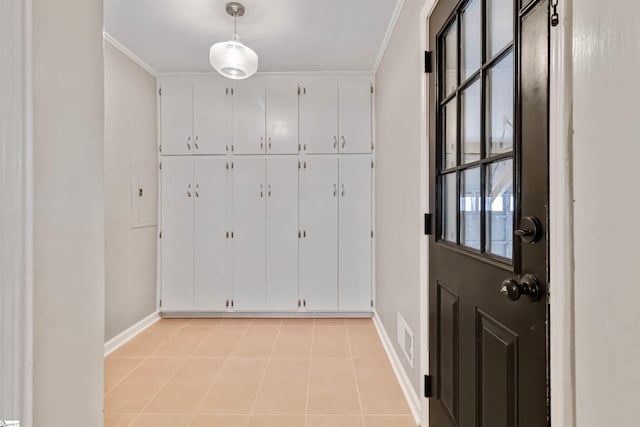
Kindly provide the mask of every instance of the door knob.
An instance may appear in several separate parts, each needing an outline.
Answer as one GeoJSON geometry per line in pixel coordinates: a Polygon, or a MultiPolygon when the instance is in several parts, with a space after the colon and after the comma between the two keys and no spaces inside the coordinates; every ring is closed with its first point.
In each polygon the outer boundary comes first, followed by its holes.
{"type": "Polygon", "coordinates": [[[540,299],[542,292],[542,288],[537,277],[531,274],[526,274],[521,278],[519,282],[511,278],[503,281],[500,290],[501,293],[511,301],[518,301],[522,295],[526,295],[534,302],[540,299]]]}
{"type": "Polygon", "coordinates": [[[524,216],[520,221],[518,227],[519,228],[514,231],[514,235],[520,238],[522,242],[530,244],[535,244],[541,239],[542,235],[542,227],[541,223],[537,218],[530,216],[524,216]]]}

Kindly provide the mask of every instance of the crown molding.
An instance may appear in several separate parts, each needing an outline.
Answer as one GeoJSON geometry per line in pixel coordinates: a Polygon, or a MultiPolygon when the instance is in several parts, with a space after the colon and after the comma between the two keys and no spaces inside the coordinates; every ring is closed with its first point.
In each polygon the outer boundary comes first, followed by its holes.
{"type": "Polygon", "coordinates": [[[158,77],[158,72],[128,48],[111,35],[105,31],[103,34],[103,39],[121,52],[154,77],[158,77]]]}
{"type": "Polygon", "coordinates": [[[385,53],[400,16],[405,0],[397,0],[395,8],[388,26],[382,43],[373,67],[372,72],[375,75],[385,53]]]}

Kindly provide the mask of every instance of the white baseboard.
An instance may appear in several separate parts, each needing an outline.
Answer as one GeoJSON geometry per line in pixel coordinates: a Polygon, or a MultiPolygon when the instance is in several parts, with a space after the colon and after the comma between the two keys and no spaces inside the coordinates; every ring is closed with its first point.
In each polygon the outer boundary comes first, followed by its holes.
{"type": "Polygon", "coordinates": [[[417,425],[421,425],[420,408],[420,400],[407,375],[396,351],[376,311],[374,312],[373,321],[379,336],[404,394],[415,421],[417,425]]]}
{"type": "Polygon", "coordinates": [[[105,357],[113,352],[137,335],[149,327],[160,319],[158,312],[154,312],[111,339],[104,344],[104,353],[105,357]]]}

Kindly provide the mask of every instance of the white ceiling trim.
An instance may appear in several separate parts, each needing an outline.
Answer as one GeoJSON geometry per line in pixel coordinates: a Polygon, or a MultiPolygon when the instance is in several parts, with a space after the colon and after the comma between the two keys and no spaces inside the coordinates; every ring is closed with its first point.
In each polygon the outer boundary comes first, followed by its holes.
{"type": "Polygon", "coordinates": [[[103,39],[121,52],[153,76],[156,77],[159,75],[158,72],[133,52],[125,46],[115,38],[105,31],[103,33],[103,39]]]}
{"type": "MultiPolygon", "coordinates": [[[[308,76],[317,75],[357,75],[364,76],[362,75],[373,76],[373,71],[280,71],[262,72],[258,71],[255,75],[259,76],[282,75],[310,75],[308,76]]],[[[172,72],[158,73],[156,77],[170,77],[191,76],[195,77],[200,76],[217,76],[221,77],[223,76],[213,70],[212,72],[172,72]]]]}
{"type": "Polygon", "coordinates": [[[385,53],[400,16],[405,0],[397,0],[396,5],[392,17],[390,21],[382,43],[373,67],[372,72],[375,75],[385,53]]]}

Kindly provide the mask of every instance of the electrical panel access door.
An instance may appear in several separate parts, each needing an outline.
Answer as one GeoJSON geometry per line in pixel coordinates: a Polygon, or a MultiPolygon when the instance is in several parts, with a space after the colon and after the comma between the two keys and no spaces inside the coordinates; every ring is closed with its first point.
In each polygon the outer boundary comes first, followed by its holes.
{"type": "Polygon", "coordinates": [[[250,79],[235,83],[232,89],[233,109],[233,141],[232,150],[234,154],[264,154],[266,149],[265,138],[265,83],[259,80],[250,79]]]}
{"type": "Polygon", "coordinates": [[[161,248],[162,270],[162,311],[184,311],[193,310],[194,306],[193,272],[194,240],[194,215],[193,156],[175,156],[162,158],[162,231],[161,248]]]}
{"type": "Polygon", "coordinates": [[[264,311],[266,299],[265,280],[265,199],[267,190],[265,184],[265,156],[234,157],[232,170],[233,178],[233,226],[232,230],[233,296],[233,310],[238,311],[264,311]]]}
{"type": "Polygon", "coordinates": [[[167,155],[177,155],[192,154],[194,149],[193,130],[193,88],[191,83],[179,82],[167,82],[162,85],[161,90],[161,146],[162,154],[167,155]]]}
{"type": "Polygon", "coordinates": [[[330,78],[314,78],[301,82],[301,92],[299,100],[299,118],[300,128],[299,132],[302,151],[311,154],[338,153],[338,89],[337,80],[330,78]]]}
{"type": "Polygon", "coordinates": [[[197,156],[194,161],[195,165],[194,174],[194,231],[194,310],[199,311],[226,311],[228,277],[227,272],[227,206],[228,202],[227,191],[227,162],[224,157],[212,156],[197,156]]]}
{"type": "Polygon", "coordinates": [[[336,156],[307,156],[300,171],[301,190],[300,194],[301,260],[301,288],[304,307],[308,311],[336,311],[338,307],[338,160],[336,156]]]}
{"type": "Polygon", "coordinates": [[[371,93],[371,83],[369,79],[357,78],[346,78],[340,81],[339,88],[339,145],[341,153],[370,153],[372,149],[372,128],[371,105],[372,94],[371,93]]]}
{"type": "Polygon", "coordinates": [[[194,131],[193,154],[225,154],[230,148],[232,127],[229,89],[226,81],[220,80],[211,80],[211,81],[194,84],[193,96],[194,110],[194,118],[193,123],[194,131]]]}
{"type": "Polygon", "coordinates": [[[289,78],[287,79],[275,79],[267,82],[267,112],[266,117],[267,129],[266,150],[268,154],[297,154],[298,150],[298,83],[294,80],[289,78]]]}
{"type": "Polygon", "coordinates": [[[297,311],[299,298],[298,289],[298,183],[298,156],[272,156],[267,159],[266,204],[266,305],[267,311],[297,311]]]}
{"type": "Polygon", "coordinates": [[[372,265],[372,172],[371,155],[346,155],[340,157],[339,166],[339,311],[371,311],[372,265]]]}

